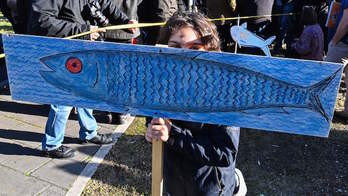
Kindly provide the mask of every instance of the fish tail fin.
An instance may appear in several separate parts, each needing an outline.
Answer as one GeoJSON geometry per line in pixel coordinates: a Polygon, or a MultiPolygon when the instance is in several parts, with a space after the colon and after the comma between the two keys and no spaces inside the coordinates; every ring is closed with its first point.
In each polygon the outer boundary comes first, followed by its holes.
{"type": "Polygon", "coordinates": [[[269,49],[267,45],[261,48],[261,49],[264,53],[266,56],[271,57],[271,54],[269,49]]]}
{"type": "Polygon", "coordinates": [[[269,45],[275,40],[276,36],[272,36],[266,40],[265,40],[264,44],[265,42],[265,46],[268,46],[269,45]]]}
{"type": "Polygon", "coordinates": [[[263,47],[261,47],[262,50],[266,56],[271,57],[271,54],[268,46],[273,42],[276,37],[274,36],[272,36],[266,40],[265,41],[263,47]]]}
{"type": "Polygon", "coordinates": [[[309,87],[308,87],[310,95],[309,98],[310,104],[313,109],[318,112],[325,118],[327,122],[329,122],[329,118],[320,100],[320,94],[329,86],[336,76],[337,74],[341,69],[340,69],[335,72],[335,73],[319,82],[309,87]]]}

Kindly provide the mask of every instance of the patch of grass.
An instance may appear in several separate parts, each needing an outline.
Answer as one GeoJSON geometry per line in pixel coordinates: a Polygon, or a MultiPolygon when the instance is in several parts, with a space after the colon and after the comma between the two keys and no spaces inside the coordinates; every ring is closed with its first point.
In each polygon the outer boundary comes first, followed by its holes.
{"type": "MultiPolygon", "coordinates": [[[[248,195],[348,195],[348,172],[347,168],[348,160],[348,121],[338,118],[334,118],[331,132],[329,138],[322,138],[287,134],[247,129],[242,129],[241,134],[237,162],[237,166],[243,173],[248,189],[248,195]]],[[[131,126],[115,145],[88,184],[85,188],[83,195],[151,195],[151,145],[147,144],[144,138],[145,128],[145,118],[137,118],[131,126]]]]}
{"type": "Polygon", "coordinates": [[[145,123],[145,118],[136,118],[135,120],[125,133],[120,138],[106,157],[92,178],[88,183],[82,195],[145,195],[150,195],[151,189],[151,146],[144,140],[144,134],[146,130],[145,123]]]}
{"type": "Polygon", "coordinates": [[[0,13],[0,33],[13,33],[13,31],[11,23],[5,18],[1,12],[0,13]]]}

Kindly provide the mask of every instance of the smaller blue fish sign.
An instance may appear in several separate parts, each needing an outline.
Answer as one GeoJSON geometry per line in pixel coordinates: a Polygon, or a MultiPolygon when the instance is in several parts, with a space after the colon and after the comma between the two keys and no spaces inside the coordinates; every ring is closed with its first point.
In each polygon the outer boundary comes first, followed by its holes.
{"type": "Polygon", "coordinates": [[[241,47],[241,46],[246,47],[257,47],[261,49],[265,54],[266,56],[271,57],[271,54],[269,49],[269,45],[274,41],[276,37],[272,36],[266,40],[258,36],[247,30],[247,23],[244,23],[240,26],[232,26],[230,30],[231,35],[234,41],[241,47]]]}
{"type": "Polygon", "coordinates": [[[276,58],[248,55],[241,55],[219,52],[209,52],[192,50],[121,44],[82,41],[32,36],[12,35],[3,37],[6,55],[12,98],[18,100],[85,107],[95,109],[149,116],[159,116],[168,118],[198,122],[235,126],[308,135],[327,137],[329,132],[342,70],[342,64],[276,58]]]}

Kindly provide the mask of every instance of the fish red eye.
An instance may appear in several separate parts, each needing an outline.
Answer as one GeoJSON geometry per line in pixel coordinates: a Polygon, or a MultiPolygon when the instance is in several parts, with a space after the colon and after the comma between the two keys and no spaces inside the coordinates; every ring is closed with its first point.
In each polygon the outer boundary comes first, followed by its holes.
{"type": "Polygon", "coordinates": [[[82,69],[82,63],[79,58],[74,57],[70,57],[66,62],[66,67],[68,71],[74,74],[80,73],[82,69]]]}

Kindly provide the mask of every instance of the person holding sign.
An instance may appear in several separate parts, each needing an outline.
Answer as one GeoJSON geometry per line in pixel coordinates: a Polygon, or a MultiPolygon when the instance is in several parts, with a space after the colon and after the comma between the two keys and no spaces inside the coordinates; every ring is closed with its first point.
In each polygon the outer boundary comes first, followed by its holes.
{"type": "MultiPolygon", "coordinates": [[[[348,0],[342,0],[340,9],[336,23],[336,28],[335,33],[329,44],[328,49],[328,53],[326,58],[325,61],[332,62],[342,63],[343,59],[348,59],[348,0]]],[[[348,118],[348,93],[346,93],[346,95],[344,107],[344,111],[338,112],[337,114],[342,116],[348,118]]],[[[348,85],[348,69],[346,66],[344,70],[345,76],[345,77],[344,81],[347,87],[348,85]]]]}
{"type": "MultiPolygon", "coordinates": [[[[104,26],[108,24],[132,24],[137,22],[129,19],[111,0],[106,1],[102,1],[72,0],[59,0],[55,1],[39,0],[31,0],[29,9],[28,34],[55,37],[65,37],[92,30],[96,30],[84,39],[95,41],[101,37],[102,30],[98,30],[98,26],[104,26]]],[[[74,150],[68,146],[62,145],[64,138],[66,124],[72,108],[71,106],[55,105],[51,105],[45,128],[45,134],[42,143],[42,148],[44,155],[53,158],[69,158],[74,156],[74,150]]],[[[112,135],[104,134],[97,133],[98,126],[95,118],[94,118],[92,109],[83,108],[77,107],[78,120],[80,125],[79,138],[81,143],[107,144],[112,142],[112,135]]],[[[79,62],[72,60],[66,62],[68,67],[72,68],[79,67],[79,62]]],[[[130,29],[131,32],[135,32],[135,29],[130,29]]]]}
{"type": "MultiPolygon", "coordinates": [[[[242,173],[235,167],[239,141],[240,127],[233,127],[183,121],[161,118],[147,119],[147,130],[144,138],[150,143],[154,139],[160,140],[164,142],[164,185],[169,195],[173,196],[196,195],[245,195],[247,190],[242,173]]],[[[166,44],[170,47],[214,51],[220,51],[220,44],[215,25],[211,23],[202,15],[198,13],[177,13],[170,18],[160,32],[159,44],[166,44]]]]}

